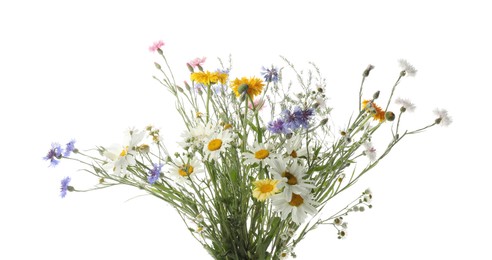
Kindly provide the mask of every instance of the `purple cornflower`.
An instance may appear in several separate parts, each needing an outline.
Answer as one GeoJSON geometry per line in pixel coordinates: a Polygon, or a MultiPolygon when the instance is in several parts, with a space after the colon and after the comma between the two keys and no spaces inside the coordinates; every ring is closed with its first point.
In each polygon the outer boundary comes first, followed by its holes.
{"type": "Polygon", "coordinates": [[[303,110],[302,110],[298,107],[296,107],[293,114],[296,122],[296,125],[299,126],[306,128],[308,128],[309,124],[309,121],[314,114],[314,110],[311,108],[303,110]]]}
{"type": "Polygon", "coordinates": [[[268,130],[276,134],[282,133],[287,134],[292,132],[296,130],[301,127],[305,128],[309,128],[309,122],[314,114],[314,109],[310,108],[304,110],[298,107],[296,107],[292,113],[289,109],[284,110],[281,114],[281,118],[270,122],[268,126],[268,130]]]}
{"type": "Polygon", "coordinates": [[[290,132],[285,123],[282,119],[276,119],[278,120],[271,121],[268,125],[268,130],[273,133],[275,134],[279,134],[282,133],[286,134],[290,133],[290,132]]]}
{"type": "Polygon", "coordinates": [[[61,190],[60,195],[63,199],[66,195],[68,190],[69,191],[73,191],[73,187],[69,186],[68,185],[71,180],[71,178],[69,177],[65,177],[65,178],[61,180],[61,190]]]}
{"type": "Polygon", "coordinates": [[[66,146],[65,150],[63,154],[64,157],[66,157],[70,156],[71,152],[73,152],[75,149],[75,145],[74,147],[75,141],[73,138],[71,141],[66,144],[66,146]]]}
{"type": "Polygon", "coordinates": [[[297,121],[295,117],[295,114],[293,113],[288,109],[287,109],[283,111],[282,111],[281,115],[285,123],[286,127],[292,130],[292,131],[296,130],[299,126],[297,125],[297,121]]]}
{"type": "Polygon", "coordinates": [[[59,164],[59,160],[62,156],[62,149],[59,143],[52,143],[52,148],[50,149],[48,153],[43,159],[48,161],[49,159],[50,163],[50,166],[54,167],[59,164]]]}
{"type": "Polygon", "coordinates": [[[150,184],[154,184],[158,179],[160,176],[161,168],[164,166],[161,164],[154,164],[154,168],[149,171],[150,176],[148,176],[148,180],[150,184]]]}
{"type": "Polygon", "coordinates": [[[271,69],[270,69],[263,67],[262,66],[262,70],[261,74],[266,82],[278,82],[279,78],[278,70],[276,67],[272,66],[271,69]]]}

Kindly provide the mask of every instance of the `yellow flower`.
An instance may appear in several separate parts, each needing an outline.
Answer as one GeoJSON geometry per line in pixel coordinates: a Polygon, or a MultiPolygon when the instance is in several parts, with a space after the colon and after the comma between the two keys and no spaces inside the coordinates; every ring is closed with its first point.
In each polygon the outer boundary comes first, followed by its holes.
{"type": "Polygon", "coordinates": [[[254,182],[255,188],[253,191],[253,197],[257,198],[259,201],[263,201],[270,197],[279,191],[279,190],[276,185],[279,181],[280,180],[265,179],[263,180],[259,180],[254,182]]]}
{"type": "Polygon", "coordinates": [[[368,100],[364,100],[362,103],[362,107],[367,111],[371,112],[373,115],[374,120],[379,120],[380,122],[384,122],[385,120],[385,114],[386,114],[384,110],[373,102],[368,100]]]}
{"type": "Polygon", "coordinates": [[[227,80],[228,76],[228,74],[217,72],[213,72],[208,71],[204,72],[195,72],[191,74],[190,79],[193,81],[209,86],[213,84],[215,84],[219,82],[223,84],[225,84],[227,80]]]}
{"type": "Polygon", "coordinates": [[[242,85],[247,85],[246,92],[251,98],[252,98],[260,94],[263,88],[264,84],[261,79],[254,77],[249,78],[243,77],[241,79],[237,78],[231,83],[231,87],[237,97],[238,97],[242,94],[239,91],[239,87],[242,85]]]}

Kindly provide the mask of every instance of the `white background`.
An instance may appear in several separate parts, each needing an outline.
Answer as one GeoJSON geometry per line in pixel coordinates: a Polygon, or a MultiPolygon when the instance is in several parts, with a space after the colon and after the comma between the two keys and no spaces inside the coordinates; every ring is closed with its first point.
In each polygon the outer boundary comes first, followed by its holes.
{"type": "Polygon", "coordinates": [[[380,90],[384,99],[398,74],[397,59],[406,58],[419,70],[415,78],[405,78],[396,95],[411,99],[417,106],[416,113],[407,115],[407,128],[418,127],[433,121],[432,110],[437,107],[448,109],[455,122],[448,128],[436,127],[420,135],[410,136],[380,165],[349,191],[336,200],[326,214],[347,202],[368,186],[374,191],[374,209],[349,216],[349,237],[342,241],[336,240],[336,231],[328,226],[319,228],[295,249],[299,259],[441,259],[491,259],[490,247],[490,171],[487,167],[491,150],[489,119],[491,86],[490,13],[485,1],[345,1],[341,4],[332,4],[328,1],[150,1],[69,1],[3,1],[0,5],[0,106],[2,147],[0,153],[2,180],[0,184],[0,259],[205,259],[208,255],[190,235],[173,209],[162,202],[148,196],[126,201],[142,193],[133,189],[117,188],[87,193],[69,193],[65,199],[59,199],[59,181],[66,176],[71,176],[74,187],[85,188],[96,181],[77,171],[78,165],[64,161],[54,169],[41,159],[49,149],[51,142],[66,142],[74,137],[80,149],[120,142],[124,130],[132,126],[141,128],[151,123],[161,128],[171,150],[183,128],[168,93],[150,77],[156,73],[153,63],[158,57],[147,50],[152,42],[162,39],[166,44],[163,48],[179,82],[187,78],[186,62],[196,57],[208,56],[205,67],[212,70],[217,66],[216,57],[226,58],[232,53],[235,76],[259,76],[260,66],[282,65],[279,55],[289,57],[300,68],[306,68],[308,60],[317,63],[327,79],[329,103],[334,108],[333,121],[341,127],[357,106],[357,94],[362,72],[369,62],[377,67],[368,79],[367,94],[380,90]]]}

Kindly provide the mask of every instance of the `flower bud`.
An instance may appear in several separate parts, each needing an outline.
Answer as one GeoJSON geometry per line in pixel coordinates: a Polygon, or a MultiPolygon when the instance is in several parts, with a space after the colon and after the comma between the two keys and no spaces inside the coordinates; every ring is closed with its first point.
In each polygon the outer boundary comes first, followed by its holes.
{"type": "Polygon", "coordinates": [[[192,66],[188,63],[186,63],[187,67],[191,73],[194,73],[194,70],[192,66]]]}
{"type": "Polygon", "coordinates": [[[161,65],[156,62],[154,62],[155,67],[159,70],[161,70],[161,65]]]}
{"type": "Polygon", "coordinates": [[[190,87],[188,83],[186,82],[188,81],[184,81],[185,88],[189,91],[190,89],[190,87]]]}
{"type": "Polygon", "coordinates": [[[368,77],[371,70],[374,69],[374,66],[370,64],[369,64],[366,69],[365,69],[363,73],[363,77],[368,77]]]}
{"type": "Polygon", "coordinates": [[[184,91],[180,86],[176,85],[176,87],[179,92],[184,93],[184,91]]]}
{"type": "Polygon", "coordinates": [[[319,125],[321,126],[325,125],[328,121],[328,118],[325,118],[321,120],[319,125]]]}
{"type": "Polygon", "coordinates": [[[380,91],[378,91],[373,94],[373,99],[377,99],[379,97],[380,93],[380,91]]]}
{"type": "Polygon", "coordinates": [[[198,64],[196,65],[198,69],[202,72],[203,72],[203,69],[200,64],[198,64]]]}
{"type": "Polygon", "coordinates": [[[393,121],[395,118],[395,114],[393,112],[389,111],[388,111],[385,113],[385,117],[387,121],[393,121]]]}
{"type": "Polygon", "coordinates": [[[241,94],[247,92],[247,91],[249,87],[247,84],[241,84],[238,88],[238,92],[241,94]]]}

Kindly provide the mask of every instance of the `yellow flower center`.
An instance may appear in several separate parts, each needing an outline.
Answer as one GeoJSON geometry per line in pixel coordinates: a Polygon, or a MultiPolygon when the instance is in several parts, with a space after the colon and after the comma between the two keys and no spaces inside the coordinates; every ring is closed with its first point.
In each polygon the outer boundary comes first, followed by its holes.
{"type": "Polygon", "coordinates": [[[191,165],[187,164],[182,166],[181,166],[178,171],[179,175],[185,177],[186,177],[192,174],[194,170],[194,169],[191,165]]]}
{"type": "Polygon", "coordinates": [[[256,152],[255,153],[255,158],[258,159],[264,159],[269,156],[269,151],[264,149],[260,150],[256,152]]]}
{"type": "Polygon", "coordinates": [[[128,146],[127,146],[121,151],[120,156],[121,157],[123,157],[127,155],[128,151],[128,146]]]}
{"type": "Polygon", "coordinates": [[[232,128],[232,125],[227,123],[226,123],[223,128],[225,130],[232,128]]]}
{"type": "Polygon", "coordinates": [[[290,202],[288,203],[292,206],[296,206],[297,207],[301,205],[302,203],[303,205],[304,200],[300,195],[293,193],[292,196],[292,198],[290,202]]]}
{"type": "Polygon", "coordinates": [[[275,187],[275,186],[269,183],[267,184],[265,184],[260,187],[261,194],[262,193],[267,193],[272,191],[275,187]]]}
{"type": "Polygon", "coordinates": [[[288,172],[284,172],[282,175],[282,177],[286,177],[288,179],[287,183],[290,185],[296,185],[298,182],[296,177],[292,174],[288,172]]]}
{"type": "Polygon", "coordinates": [[[296,151],[294,149],[290,154],[291,157],[293,158],[297,158],[297,156],[298,156],[296,151]]]}
{"type": "Polygon", "coordinates": [[[208,145],[208,150],[211,151],[215,151],[221,148],[222,144],[222,140],[218,139],[214,139],[210,141],[208,145]]]}

